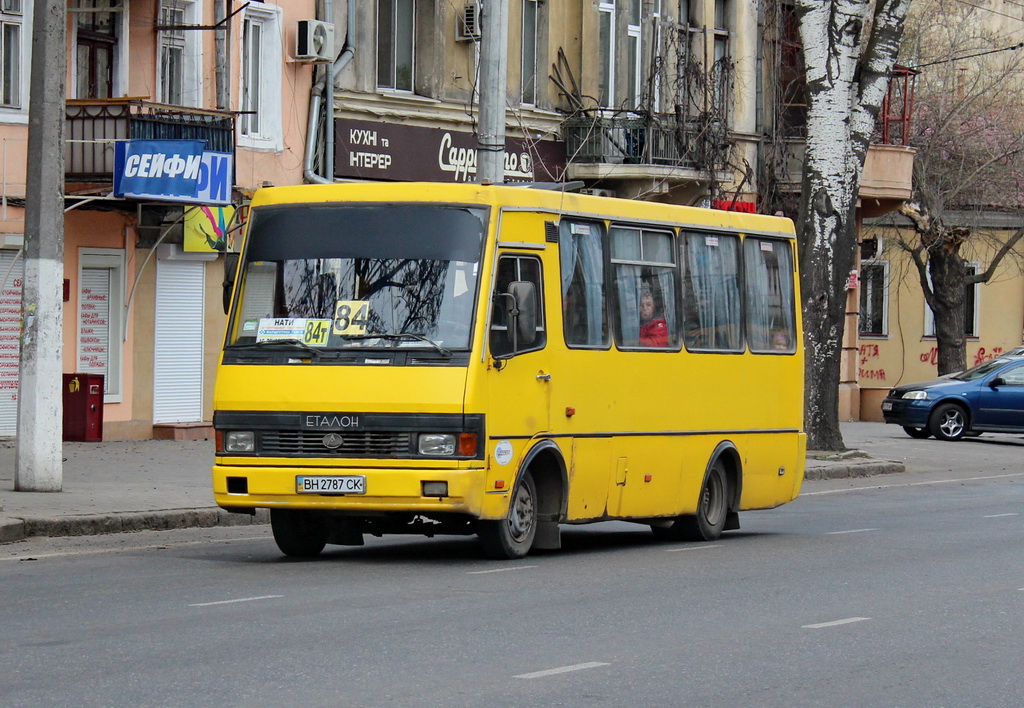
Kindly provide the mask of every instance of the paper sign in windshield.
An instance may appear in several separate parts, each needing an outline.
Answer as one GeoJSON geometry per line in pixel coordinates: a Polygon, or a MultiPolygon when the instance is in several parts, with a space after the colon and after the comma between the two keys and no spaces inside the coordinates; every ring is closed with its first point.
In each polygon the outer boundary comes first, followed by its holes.
{"type": "Polygon", "coordinates": [[[331,320],[327,319],[293,318],[262,318],[259,322],[256,338],[256,342],[286,340],[296,340],[310,346],[323,347],[327,345],[331,326],[331,320]]]}

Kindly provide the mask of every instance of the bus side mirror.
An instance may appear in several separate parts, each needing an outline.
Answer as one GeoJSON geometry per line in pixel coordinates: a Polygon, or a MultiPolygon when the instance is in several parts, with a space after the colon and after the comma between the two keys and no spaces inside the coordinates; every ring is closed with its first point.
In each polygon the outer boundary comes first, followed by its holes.
{"type": "Polygon", "coordinates": [[[235,282],[239,260],[239,253],[227,252],[224,255],[223,305],[224,313],[228,314],[230,307],[231,298],[235,282]]]}
{"type": "Polygon", "coordinates": [[[515,281],[509,284],[509,297],[507,301],[509,329],[516,333],[515,349],[517,350],[524,345],[531,345],[535,342],[537,333],[537,305],[535,285],[531,282],[523,281],[515,281]]]}

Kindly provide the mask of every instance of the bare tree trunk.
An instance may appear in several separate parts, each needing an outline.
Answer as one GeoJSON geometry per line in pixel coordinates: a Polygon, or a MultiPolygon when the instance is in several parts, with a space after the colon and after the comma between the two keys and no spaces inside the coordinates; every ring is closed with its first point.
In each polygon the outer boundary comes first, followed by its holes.
{"type": "Polygon", "coordinates": [[[797,226],[800,241],[805,337],[805,425],[810,449],[843,449],[838,419],[838,392],[846,297],[845,284],[855,257],[855,214],[860,177],[873,128],[899,46],[903,24],[910,0],[796,0],[795,5],[804,53],[809,100],[806,149],[800,210],[797,226]],[[864,31],[872,33],[864,43],[864,31]]]}
{"type": "Polygon", "coordinates": [[[928,266],[931,279],[933,296],[930,305],[934,318],[937,353],[937,367],[939,375],[960,371],[966,368],[965,285],[966,270],[964,262],[959,253],[940,247],[930,252],[928,266]]]}

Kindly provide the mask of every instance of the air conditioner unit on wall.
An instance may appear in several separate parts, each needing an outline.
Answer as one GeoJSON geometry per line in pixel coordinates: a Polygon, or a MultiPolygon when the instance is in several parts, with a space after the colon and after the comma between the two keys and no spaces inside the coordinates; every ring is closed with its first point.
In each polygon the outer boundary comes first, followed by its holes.
{"type": "Polygon", "coordinates": [[[616,193],[614,190],[598,188],[584,188],[579,190],[579,193],[587,195],[607,197],[617,197],[616,193]]]}
{"type": "Polygon", "coordinates": [[[472,41],[479,41],[481,37],[480,14],[480,5],[476,0],[472,0],[466,3],[457,19],[456,34],[456,40],[465,42],[472,41]]]}
{"type": "Polygon", "coordinates": [[[324,22],[317,20],[309,19],[297,21],[296,44],[295,59],[302,61],[329,61],[334,59],[334,24],[324,22]]]}

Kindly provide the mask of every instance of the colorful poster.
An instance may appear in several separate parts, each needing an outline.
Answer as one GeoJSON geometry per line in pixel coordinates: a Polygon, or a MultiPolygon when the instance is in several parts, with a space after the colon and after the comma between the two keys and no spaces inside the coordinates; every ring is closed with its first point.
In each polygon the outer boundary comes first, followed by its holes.
{"type": "Polygon", "coordinates": [[[229,226],[234,226],[233,219],[235,212],[235,207],[200,206],[202,207],[187,208],[184,223],[184,235],[183,250],[187,252],[225,252],[237,252],[240,245],[241,230],[237,228],[229,231],[229,226]]]}

